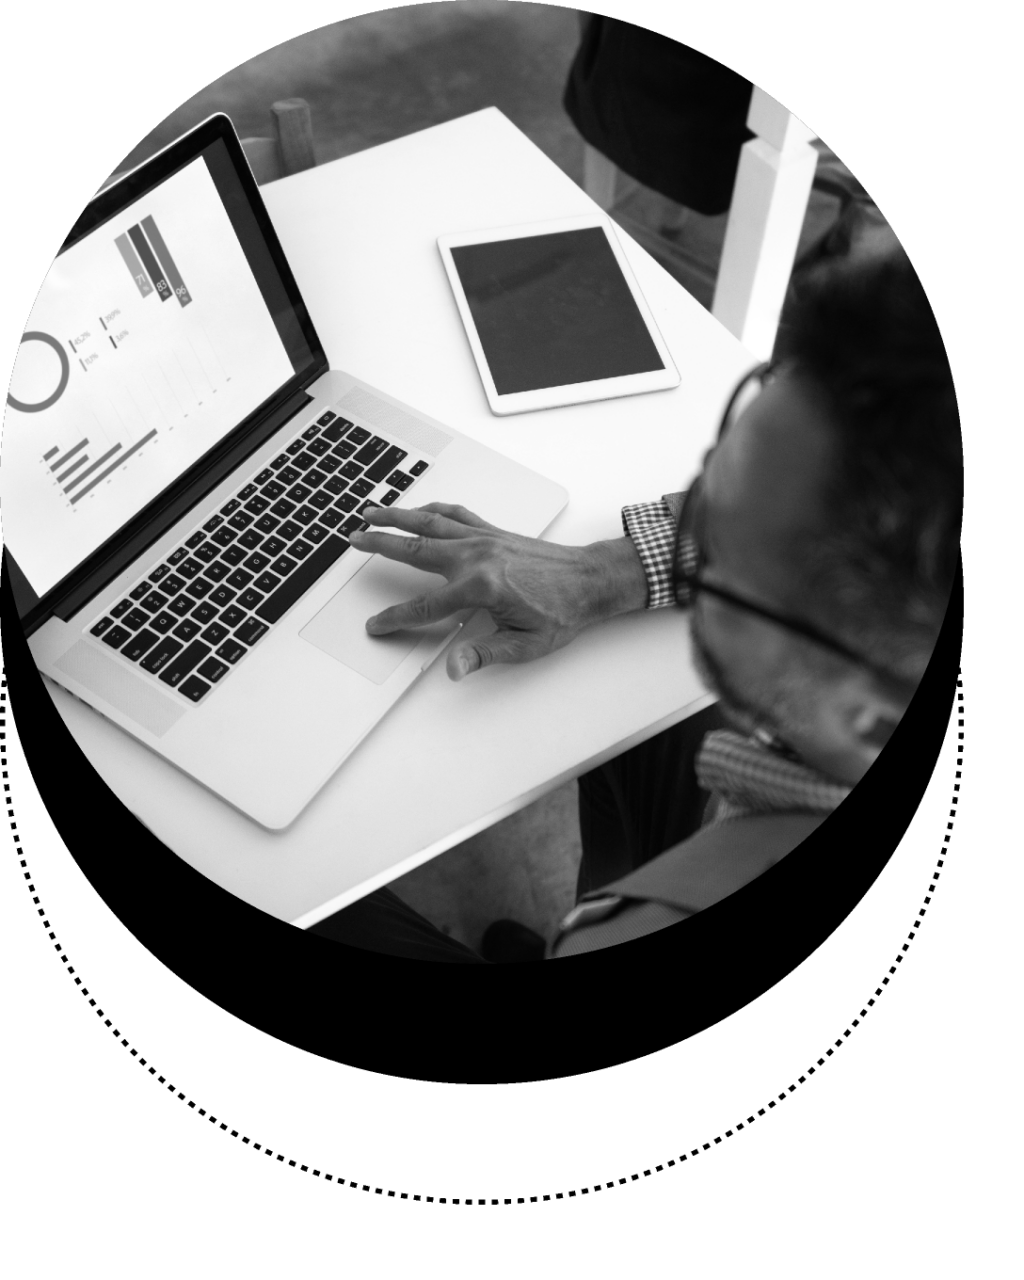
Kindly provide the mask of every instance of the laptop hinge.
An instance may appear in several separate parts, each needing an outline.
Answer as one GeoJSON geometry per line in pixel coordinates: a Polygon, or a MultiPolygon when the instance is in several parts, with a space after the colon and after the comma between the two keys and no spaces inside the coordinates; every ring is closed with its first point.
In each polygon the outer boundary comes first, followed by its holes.
{"type": "Polygon", "coordinates": [[[116,549],[97,562],[90,561],[55,601],[47,601],[38,611],[38,617],[30,615],[22,619],[26,634],[30,634],[49,617],[54,616],[66,622],[181,518],[272,436],[311,403],[313,398],[304,388],[299,388],[240,440],[225,446],[223,452],[205,463],[201,476],[186,477],[131,522],[121,533],[116,549]]]}

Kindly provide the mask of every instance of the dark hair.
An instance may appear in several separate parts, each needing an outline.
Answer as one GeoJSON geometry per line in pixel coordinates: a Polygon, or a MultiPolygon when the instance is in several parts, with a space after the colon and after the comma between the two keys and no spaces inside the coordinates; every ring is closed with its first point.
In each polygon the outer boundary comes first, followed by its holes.
{"type": "Polygon", "coordinates": [[[826,397],[837,445],[819,538],[800,550],[809,609],[851,645],[896,674],[916,678],[924,668],[944,615],[958,565],[963,486],[962,444],[953,380],[938,327],[920,282],[903,249],[893,240],[882,250],[858,250],[857,220],[864,217],[854,206],[828,251],[820,248],[795,271],[774,354],[812,382],[826,397]]]}

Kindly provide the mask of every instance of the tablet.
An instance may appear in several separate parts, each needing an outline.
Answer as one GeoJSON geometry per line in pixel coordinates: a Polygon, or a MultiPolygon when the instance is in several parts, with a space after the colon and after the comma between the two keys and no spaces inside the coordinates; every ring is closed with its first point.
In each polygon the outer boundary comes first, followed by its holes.
{"type": "Polygon", "coordinates": [[[680,379],[669,352],[635,280],[609,219],[596,215],[440,237],[438,245],[492,412],[502,415],[675,387],[680,379]]]}

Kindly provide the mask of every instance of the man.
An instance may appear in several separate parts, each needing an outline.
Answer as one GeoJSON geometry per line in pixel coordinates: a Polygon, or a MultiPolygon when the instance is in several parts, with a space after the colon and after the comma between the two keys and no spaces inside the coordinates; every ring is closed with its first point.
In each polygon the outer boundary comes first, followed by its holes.
{"type": "Polygon", "coordinates": [[[497,625],[493,635],[455,642],[447,657],[448,674],[458,680],[492,662],[532,661],[568,643],[583,629],[620,613],[675,604],[689,607],[696,663],[732,728],[709,733],[696,755],[696,782],[714,797],[708,812],[700,815],[686,726],[661,736],[581,782],[581,803],[600,814],[590,844],[584,815],[585,866],[580,888],[591,889],[548,951],[557,956],[611,945],[674,923],[740,887],[789,852],[862,778],[901,719],[933,650],[957,571],[962,485],[959,425],[951,376],[931,310],[906,256],[888,233],[868,228],[840,233],[841,258],[825,251],[799,274],[772,363],[745,378],[727,409],[718,438],[688,494],[624,510],[625,537],[585,547],[564,547],[510,534],[455,506],[369,511],[354,546],[445,575],[447,585],[368,620],[371,635],[423,625],[463,609],[485,607],[497,625]]]}

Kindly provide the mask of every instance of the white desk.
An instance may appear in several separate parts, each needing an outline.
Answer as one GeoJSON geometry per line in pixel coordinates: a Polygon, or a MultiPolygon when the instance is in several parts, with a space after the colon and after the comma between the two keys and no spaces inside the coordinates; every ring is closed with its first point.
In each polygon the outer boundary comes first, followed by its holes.
{"type": "MultiPolygon", "coordinates": [[[[263,194],[332,366],[344,369],[561,482],[571,493],[571,503],[546,536],[574,545],[620,534],[619,508],[681,486],[696,471],[730,390],[753,358],[637,245],[621,235],[629,260],[683,377],[679,389],[502,419],[489,412],[434,241],[439,234],[588,213],[594,208],[587,196],[495,109],[489,109],[271,184],[263,194]]],[[[277,918],[306,926],[395,878],[594,765],[682,718],[707,701],[689,663],[685,617],[674,609],[622,618],[587,633],[569,648],[525,667],[493,667],[453,685],[439,661],[405,696],[286,833],[259,828],[54,685],[50,689],[69,728],[110,787],[168,846],[215,882],[277,918]]]]}

